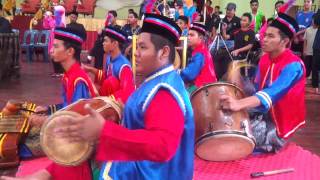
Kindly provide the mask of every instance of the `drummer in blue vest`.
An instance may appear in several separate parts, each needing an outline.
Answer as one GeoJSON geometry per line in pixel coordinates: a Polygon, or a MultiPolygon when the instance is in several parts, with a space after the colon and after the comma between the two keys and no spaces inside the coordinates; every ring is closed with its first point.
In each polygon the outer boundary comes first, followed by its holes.
{"type": "Polygon", "coordinates": [[[123,114],[122,125],[118,125],[111,121],[107,121],[98,113],[89,107],[87,107],[90,112],[90,116],[80,119],[64,119],[66,126],[55,129],[62,137],[69,137],[71,141],[95,140],[99,143],[96,156],[98,160],[105,162],[102,167],[100,179],[151,179],[155,180],[159,179],[192,179],[193,175],[194,147],[194,132],[195,134],[193,113],[188,93],[185,88],[183,80],[175,70],[172,64],[175,57],[175,47],[179,41],[181,31],[174,21],[166,17],[153,14],[146,14],[140,34],[137,42],[136,61],[136,72],[144,76],[145,80],[135,92],[129,97],[125,106],[123,114]]]}

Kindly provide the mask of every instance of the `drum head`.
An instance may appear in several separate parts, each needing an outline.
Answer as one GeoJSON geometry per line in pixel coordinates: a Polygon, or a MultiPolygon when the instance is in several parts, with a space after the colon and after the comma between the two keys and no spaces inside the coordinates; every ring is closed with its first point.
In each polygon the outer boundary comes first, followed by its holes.
{"type": "Polygon", "coordinates": [[[195,147],[196,155],[205,160],[212,161],[228,161],[237,160],[245,157],[252,153],[255,146],[254,141],[250,138],[244,135],[239,132],[220,132],[218,133],[212,132],[207,134],[206,134],[200,138],[197,142],[195,147]]]}
{"type": "Polygon", "coordinates": [[[71,143],[64,138],[57,137],[54,132],[54,129],[59,125],[56,121],[61,118],[72,117],[81,117],[81,115],[77,113],[68,111],[62,111],[54,114],[48,118],[48,119],[42,127],[40,134],[40,139],[41,147],[44,152],[48,158],[59,164],[66,166],[76,166],[80,164],[86,160],[91,154],[93,150],[92,143],[88,142],[83,142],[71,143]]]}

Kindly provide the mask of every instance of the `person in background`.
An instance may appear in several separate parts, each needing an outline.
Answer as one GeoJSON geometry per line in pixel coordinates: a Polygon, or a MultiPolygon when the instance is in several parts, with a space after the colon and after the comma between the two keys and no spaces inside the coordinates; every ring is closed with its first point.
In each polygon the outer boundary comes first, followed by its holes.
{"type": "Polygon", "coordinates": [[[304,39],[303,39],[306,29],[307,28],[311,26],[312,21],[312,17],[314,13],[311,9],[312,8],[313,0],[304,0],[304,6],[303,11],[298,11],[298,13],[296,15],[296,19],[299,26],[299,31],[296,35],[291,47],[291,49],[303,58],[303,51],[304,39]]]}
{"type": "Polygon", "coordinates": [[[306,28],[310,27],[312,23],[312,18],[314,14],[314,13],[311,8],[313,8],[312,7],[314,0],[304,0],[304,4],[303,9],[302,11],[298,11],[295,18],[296,18],[297,22],[299,26],[299,29],[301,29],[298,33],[297,35],[303,34],[306,28]],[[301,31],[304,30],[303,32],[301,31]]]}
{"type": "Polygon", "coordinates": [[[253,29],[255,33],[258,33],[263,24],[266,22],[266,19],[263,13],[259,9],[258,11],[259,5],[259,1],[257,0],[251,0],[250,3],[251,10],[251,14],[252,18],[251,25],[250,25],[252,29],[253,29]]]}
{"type": "MultiPolygon", "coordinates": [[[[51,23],[47,24],[48,26],[44,28],[51,29],[51,33],[50,35],[51,41],[53,44],[54,35],[53,30],[54,32],[54,28],[62,27],[66,27],[65,13],[65,9],[63,6],[60,5],[54,6],[54,19],[55,25],[54,27],[50,26],[50,24],[51,23]]],[[[53,77],[57,77],[59,78],[63,76],[64,69],[63,68],[60,63],[56,62],[52,59],[52,60],[53,65],[54,73],[50,75],[53,77]]],[[[52,49],[51,48],[49,52],[51,53],[52,49]]],[[[52,45],[51,47],[53,47],[52,45]]]]}
{"type": "Polygon", "coordinates": [[[183,0],[183,15],[188,17],[189,19],[189,23],[193,23],[193,22],[197,15],[198,17],[196,2],[192,0],[183,0]]]}
{"type": "Polygon", "coordinates": [[[175,19],[177,20],[179,16],[184,16],[183,8],[183,4],[182,0],[177,0],[174,5],[175,11],[175,19]]]}
{"type": "MultiPolygon", "coordinates": [[[[102,32],[102,30],[100,30],[97,32],[98,34],[97,38],[94,44],[94,47],[90,50],[89,55],[87,58],[91,63],[93,60],[93,66],[98,69],[103,69],[104,52],[103,47],[103,37],[101,36],[102,32]]],[[[117,13],[115,10],[112,10],[108,11],[105,23],[105,28],[109,26],[109,27],[113,27],[117,29],[121,29],[121,25],[120,27],[117,23],[117,13]]]]}
{"type": "Polygon", "coordinates": [[[131,40],[133,35],[137,35],[140,31],[141,28],[140,27],[138,24],[138,15],[134,12],[132,12],[128,14],[128,20],[127,18],[128,23],[122,27],[122,31],[124,31],[127,35],[129,40],[129,44],[126,45],[126,48],[124,54],[126,56],[130,58],[128,59],[131,59],[131,55],[132,45],[131,40]]]}
{"type": "Polygon", "coordinates": [[[212,3],[212,1],[211,0],[207,0],[206,3],[205,7],[206,5],[206,14],[208,17],[212,17],[210,16],[212,15],[214,11],[213,7],[211,7],[212,3]]]}
{"type": "Polygon", "coordinates": [[[313,53],[312,70],[312,86],[315,90],[315,93],[318,94],[320,93],[319,88],[319,80],[320,62],[320,25],[320,9],[319,9],[314,18],[314,23],[318,28],[314,41],[313,48],[313,53]]]}
{"type": "Polygon", "coordinates": [[[3,16],[3,7],[1,3],[0,5],[0,33],[11,33],[12,31],[11,25],[9,21],[5,18],[3,16]]]}
{"type": "Polygon", "coordinates": [[[248,53],[251,49],[253,46],[255,39],[255,33],[250,27],[250,23],[251,25],[252,18],[250,13],[244,13],[241,18],[241,29],[237,31],[233,34],[235,42],[234,50],[230,53],[237,59],[244,59],[247,57],[248,53]]]}
{"type": "Polygon", "coordinates": [[[304,41],[303,54],[303,58],[306,70],[306,75],[307,79],[311,74],[312,70],[313,51],[312,47],[314,43],[315,37],[318,30],[318,27],[314,22],[315,15],[313,15],[312,20],[312,25],[306,29],[304,36],[304,41]]]}
{"type": "Polygon", "coordinates": [[[226,9],[226,14],[225,18],[222,19],[223,24],[222,25],[222,35],[225,40],[227,40],[226,43],[229,49],[233,49],[234,43],[234,38],[232,35],[233,33],[237,31],[241,28],[240,23],[241,19],[235,15],[236,9],[236,4],[234,3],[228,3],[226,9]]]}
{"type": "Polygon", "coordinates": [[[284,4],[285,4],[283,0],[280,0],[275,3],[275,6],[274,19],[276,15],[277,16],[278,13],[281,12],[281,6],[282,8],[284,4]]]}
{"type": "Polygon", "coordinates": [[[188,36],[188,22],[189,24],[188,19],[188,17],[184,16],[179,16],[176,22],[178,26],[179,26],[182,31],[181,37],[182,36],[188,36]]]}
{"type": "Polygon", "coordinates": [[[221,16],[219,15],[222,14],[222,11],[220,11],[220,6],[215,6],[215,8],[214,12],[217,16],[221,16]]]}
{"type": "Polygon", "coordinates": [[[105,23],[105,27],[107,27],[109,26],[119,29],[123,28],[121,26],[117,24],[117,12],[115,10],[112,10],[108,11],[108,12],[105,23]]]}
{"type": "Polygon", "coordinates": [[[74,11],[72,11],[69,15],[70,23],[65,26],[70,27],[74,29],[78,29],[82,33],[85,35],[84,38],[85,41],[87,38],[86,30],[84,26],[82,25],[84,24],[77,23],[78,17],[78,12],[74,11]]]}

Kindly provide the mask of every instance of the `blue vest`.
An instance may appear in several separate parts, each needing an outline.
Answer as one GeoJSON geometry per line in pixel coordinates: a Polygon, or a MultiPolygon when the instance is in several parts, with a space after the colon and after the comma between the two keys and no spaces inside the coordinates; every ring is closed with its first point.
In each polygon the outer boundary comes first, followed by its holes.
{"type": "MultiPolygon", "coordinates": [[[[138,161],[116,162],[112,162],[111,167],[109,163],[104,164],[101,171],[100,179],[109,179],[105,177],[108,176],[115,180],[125,179],[134,180],[134,179],[141,180],[147,179],[154,180],[162,179],[171,180],[191,180],[193,176],[194,148],[194,135],[195,131],[194,124],[194,120],[192,108],[188,93],[185,89],[184,84],[181,78],[173,68],[173,66],[166,66],[155,73],[145,80],[143,84],[130,96],[125,106],[124,113],[123,125],[127,128],[132,130],[137,129],[144,129],[144,115],[149,105],[153,98],[160,89],[164,89],[171,93],[178,103],[184,115],[185,122],[184,123],[184,130],[181,139],[180,145],[179,145],[175,155],[167,162],[162,163],[149,161],[138,161]]],[[[162,114],[166,112],[158,112],[162,114]]]]}
{"type": "Polygon", "coordinates": [[[123,68],[127,66],[131,69],[131,65],[127,58],[121,54],[120,55],[115,58],[116,59],[111,60],[110,57],[111,56],[107,56],[106,64],[106,68],[107,68],[105,72],[106,73],[106,77],[108,77],[108,68],[112,68],[112,76],[117,77],[115,78],[120,79],[120,74],[123,68]]]}

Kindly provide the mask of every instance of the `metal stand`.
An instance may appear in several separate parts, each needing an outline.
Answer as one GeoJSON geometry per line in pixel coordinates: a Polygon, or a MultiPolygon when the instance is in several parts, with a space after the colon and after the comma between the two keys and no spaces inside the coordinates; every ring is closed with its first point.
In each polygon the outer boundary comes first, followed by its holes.
{"type": "Polygon", "coordinates": [[[227,51],[228,54],[231,60],[233,61],[233,58],[226,44],[226,43],[221,34],[221,23],[220,21],[219,26],[217,30],[217,34],[214,40],[210,46],[209,49],[210,53],[214,47],[214,54],[216,54],[220,48],[219,45],[221,40],[223,44],[223,45],[227,51]]]}

